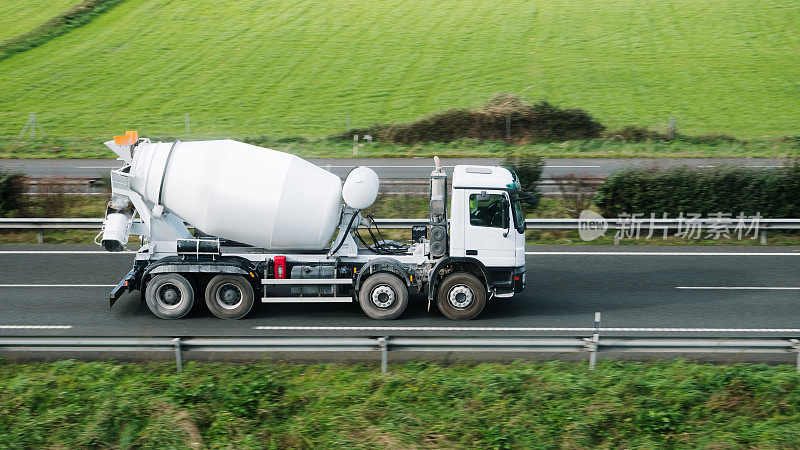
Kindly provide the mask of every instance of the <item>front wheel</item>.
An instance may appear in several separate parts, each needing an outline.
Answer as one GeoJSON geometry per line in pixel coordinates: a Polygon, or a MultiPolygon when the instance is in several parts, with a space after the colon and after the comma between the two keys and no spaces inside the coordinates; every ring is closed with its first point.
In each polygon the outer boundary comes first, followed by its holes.
{"type": "Polygon", "coordinates": [[[473,275],[463,272],[458,272],[450,275],[445,278],[439,287],[437,293],[437,305],[440,311],[448,318],[452,320],[469,320],[478,316],[483,309],[486,303],[486,290],[482,282],[473,275]]]}
{"type": "Polygon", "coordinates": [[[184,317],[192,308],[194,301],[194,291],[190,282],[181,274],[163,274],[157,275],[150,280],[145,291],[145,299],[148,307],[156,316],[165,319],[178,319],[184,317]]]}
{"type": "Polygon", "coordinates": [[[247,315],[254,305],[254,291],[251,284],[243,277],[238,275],[220,274],[211,279],[207,286],[205,293],[205,300],[208,308],[216,317],[224,319],[239,319],[247,315]]]}
{"type": "Polygon", "coordinates": [[[378,273],[371,276],[362,284],[358,294],[358,300],[362,309],[370,318],[387,320],[399,317],[404,311],[408,304],[408,291],[404,282],[396,276],[388,273],[378,273]]]}

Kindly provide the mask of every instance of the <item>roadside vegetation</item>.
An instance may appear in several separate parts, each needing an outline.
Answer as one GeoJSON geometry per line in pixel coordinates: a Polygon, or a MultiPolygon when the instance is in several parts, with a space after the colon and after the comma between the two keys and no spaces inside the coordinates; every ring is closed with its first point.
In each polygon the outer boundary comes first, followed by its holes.
{"type": "Polygon", "coordinates": [[[247,365],[208,363],[187,363],[184,372],[176,375],[173,364],[82,363],[68,360],[52,363],[0,364],[0,446],[9,448],[162,447],[182,448],[245,447],[273,448],[331,446],[367,448],[441,447],[500,448],[564,447],[710,447],[794,448],[800,434],[800,377],[791,366],[693,364],[685,361],[636,363],[602,362],[591,372],[584,362],[518,362],[510,365],[463,363],[445,366],[424,361],[391,366],[386,377],[374,365],[300,364],[265,362],[247,365]]]}
{"type": "MultiPolygon", "coordinates": [[[[547,158],[790,158],[800,156],[800,138],[789,137],[776,139],[731,140],[712,136],[697,138],[679,136],[670,141],[657,140],[627,141],[611,137],[587,140],[519,144],[507,143],[503,141],[482,141],[466,138],[445,143],[431,142],[408,145],[380,142],[359,142],[358,154],[354,156],[352,135],[349,142],[337,139],[321,138],[217,135],[213,138],[235,138],[253,144],[297,155],[304,158],[338,158],[365,157],[374,158],[445,157],[470,157],[497,158],[498,163],[509,155],[536,156],[547,158]]],[[[107,136],[95,139],[38,138],[34,140],[0,137],[0,159],[111,158],[118,156],[101,143],[122,131],[109,130],[107,136]]],[[[153,142],[159,141],[170,142],[176,139],[187,140],[179,135],[150,137],[153,142]]]]}

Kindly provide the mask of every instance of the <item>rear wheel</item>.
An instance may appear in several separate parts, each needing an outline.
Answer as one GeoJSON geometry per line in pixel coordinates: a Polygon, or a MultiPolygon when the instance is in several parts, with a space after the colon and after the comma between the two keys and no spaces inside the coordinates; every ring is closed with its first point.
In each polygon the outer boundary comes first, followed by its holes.
{"type": "Polygon", "coordinates": [[[383,320],[394,319],[400,316],[404,311],[408,304],[408,291],[405,283],[396,276],[388,273],[378,273],[371,276],[362,284],[358,294],[358,300],[362,309],[370,318],[383,320]]]}
{"type": "Polygon", "coordinates": [[[254,292],[252,286],[244,277],[238,275],[220,274],[211,279],[206,288],[205,293],[205,300],[209,310],[217,317],[224,319],[239,319],[246,316],[251,310],[254,304],[254,292]]]}
{"type": "Polygon", "coordinates": [[[446,277],[440,285],[437,292],[437,304],[440,311],[448,318],[452,320],[467,320],[472,319],[478,316],[484,308],[486,301],[486,290],[482,282],[473,275],[463,272],[457,272],[446,277]]]}
{"type": "Polygon", "coordinates": [[[145,298],[148,307],[155,315],[163,319],[178,319],[184,317],[191,309],[194,303],[194,291],[190,282],[183,276],[179,274],[160,274],[152,278],[146,287],[145,298]]]}

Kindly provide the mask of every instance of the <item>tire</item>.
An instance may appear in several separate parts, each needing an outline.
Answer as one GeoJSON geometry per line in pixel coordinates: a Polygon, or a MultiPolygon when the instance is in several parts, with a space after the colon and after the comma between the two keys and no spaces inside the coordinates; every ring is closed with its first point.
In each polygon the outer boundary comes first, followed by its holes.
{"type": "Polygon", "coordinates": [[[358,293],[358,301],[362,309],[366,315],[373,319],[386,320],[394,319],[400,316],[405,310],[408,304],[408,300],[409,296],[407,287],[403,281],[396,276],[388,273],[377,273],[367,278],[365,282],[362,284],[358,293]]]}
{"type": "Polygon", "coordinates": [[[487,293],[486,289],[482,282],[473,275],[465,272],[457,272],[446,277],[440,285],[437,292],[437,305],[440,311],[448,318],[452,320],[469,320],[478,316],[484,308],[486,303],[487,293]]]}
{"type": "Polygon", "coordinates": [[[208,308],[216,317],[223,319],[239,319],[244,317],[250,312],[254,305],[254,291],[252,285],[243,277],[239,275],[221,274],[211,279],[208,284],[205,291],[205,301],[208,308]]]}
{"type": "Polygon", "coordinates": [[[164,319],[179,319],[185,316],[191,310],[194,303],[194,290],[191,283],[183,275],[172,273],[160,274],[152,278],[147,285],[145,296],[146,303],[150,310],[158,317],[164,319]]]}

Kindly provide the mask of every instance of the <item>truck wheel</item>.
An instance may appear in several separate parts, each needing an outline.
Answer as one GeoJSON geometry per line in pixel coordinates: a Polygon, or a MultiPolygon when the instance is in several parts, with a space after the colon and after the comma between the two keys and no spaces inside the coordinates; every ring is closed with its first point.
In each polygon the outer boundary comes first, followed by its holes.
{"type": "Polygon", "coordinates": [[[241,276],[237,275],[221,274],[211,279],[206,288],[205,293],[205,300],[209,310],[218,318],[227,319],[239,319],[245,317],[251,310],[254,304],[254,292],[251,284],[241,276]]]}
{"type": "Polygon", "coordinates": [[[397,318],[403,313],[408,304],[408,291],[405,283],[396,276],[386,273],[378,273],[367,278],[361,287],[358,293],[358,301],[364,313],[373,319],[380,319],[385,320],[397,318]]]}
{"type": "Polygon", "coordinates": [[[446,277],[439,287],[437,293],[437,304],[440,311],[448,318],[452,320],[469,320],[478,316],[484,308],[486,301],[486,289],[481,281],[473,275],[463,272],[457,272],[446,277]]]}
{"type": "Polygon", "coordinates": [[[146,302],[150,310],[158,317],[164,319],[178,319],[184,317],[191,309],[194,303],[194,290],[190,282],[183,276],[179,274],[171,273],[173,274],[163,274],[157,275],[150,280],[146,288],[145,297],[146,302]]]}

